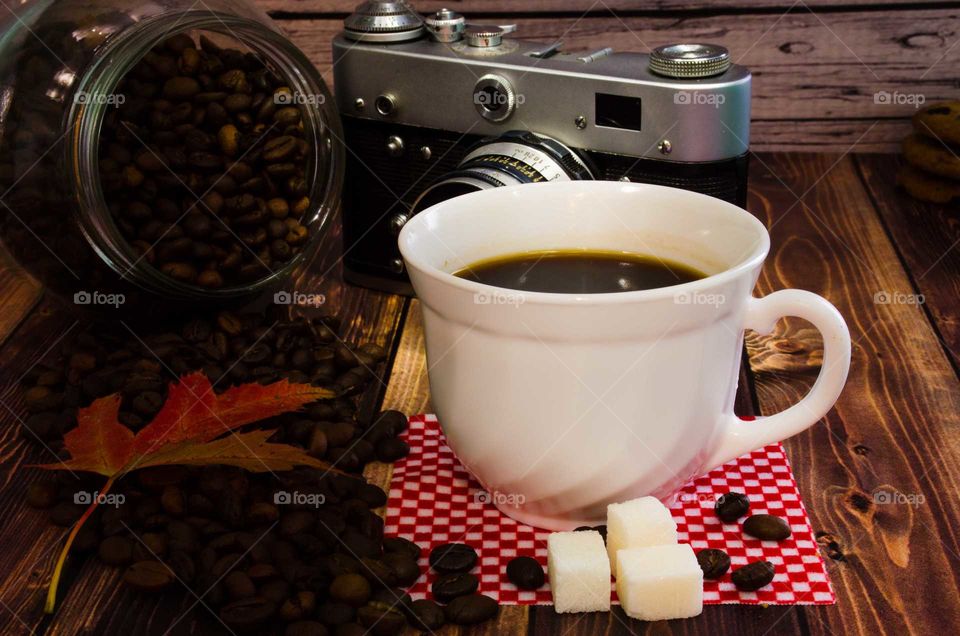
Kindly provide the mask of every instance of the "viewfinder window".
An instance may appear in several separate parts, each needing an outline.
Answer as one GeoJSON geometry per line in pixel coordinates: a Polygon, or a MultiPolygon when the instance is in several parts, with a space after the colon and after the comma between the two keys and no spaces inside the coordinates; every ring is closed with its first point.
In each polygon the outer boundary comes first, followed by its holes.
{"type": "Polygon", "coordinates": [[[596,125],[606,127],[637,131],[641,131],[641,98],[635,97],[599,93],[595,94],[595,117],[596,125]]]}

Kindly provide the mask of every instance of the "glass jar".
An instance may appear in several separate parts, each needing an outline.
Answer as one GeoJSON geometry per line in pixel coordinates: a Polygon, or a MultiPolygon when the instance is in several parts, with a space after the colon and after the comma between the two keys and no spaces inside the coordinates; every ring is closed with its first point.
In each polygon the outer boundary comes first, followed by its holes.
{"type": "Polygon", "coordinates": [[[110,303],[112,293],[126,299],[196,302],[247,298],[289,278],[315,256],[338,208],[343,176],[343,155],[339,119],[328,89],[312,64],[260,10],[243,0],[24,0],[8,9],[0,45],[0,238],[18,262],[48,287],[80,304],[110,303]],[[232,65],[250,69],[239,86],[223,74],[232,65]],[[108,132],[130,144],[143,135],[142,149],[106,141],[108,132]],[[130,125],[124,118],[144,111],[145,126],[130,125]],[[182,77],[186,66],[196,80],[167,83],[172,77],[182,77]],[[198,54],[186,54],[184,34],[192,38],[198,54]],[[159,257],[183,254],[184,262],[159,257]],[[265,163],[267,158],[281,157],[283,164],[265,163]]]}

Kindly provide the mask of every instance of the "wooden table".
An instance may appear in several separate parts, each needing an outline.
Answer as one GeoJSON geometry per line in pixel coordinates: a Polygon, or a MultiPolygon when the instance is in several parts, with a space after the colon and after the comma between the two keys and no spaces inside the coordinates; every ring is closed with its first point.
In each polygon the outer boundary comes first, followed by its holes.
{"type": "MultiPolygon", "coordinates": [[[[893,188],[897,160],[891,155],[763,154],[754,157],[749,208],[772,230],[773,248],[757,287],[759,296],[787,286],[813,290],[835,303],[849,323],[853,341],[853,362],[846,390],[824,422],[785,443],[837,594],[836,606],[781,607],[709,606],[698,619],[650,624],[629,620],[621,613],[558,616],[549,608],[504,607],[498,622],[461,632],[468,634],[730,633],[735,634],[960,634],[960,389],[957,354],[960,350],[960,226],[957,211],[917,204],[893,188]],[[878,504],[878,491],[901,503],[878,504]]],[[[73,566],[62,588],[59,612],[46,618],[41,609],[54,555],[65,533],[22,502],[26,486],[41,475],[26,465],[43,459],[37,448],[20,437],[17,420],[24,412],[17,379],[54,344],[75,318],[8,261],[0,270],[0,337],[2,341],[0,463],[0,634],[161,634],[195,602],[191,595],[171,593],[162,599],[137,595],[119,584],[119,571],[100,565],[93,557],[73,566]]],[[[364,397],[367,403],[414,413],[430,410],[418,301],[346,286],[343,291],[344,338],[373,340],[392,348],[393,357],[383,385],[364,397]]],[[[738,408],[741,413],[773,413],[797,401],[820,369],[819,336],[807,323],[787,319],[768,337],[747,336],[748,355],[738,408]]],[[[170,633],[219,634],[221,628],[196,608],[170,633]]],[[[369,477],[385,483],[390,467],[368,469],[369,477]]]]}

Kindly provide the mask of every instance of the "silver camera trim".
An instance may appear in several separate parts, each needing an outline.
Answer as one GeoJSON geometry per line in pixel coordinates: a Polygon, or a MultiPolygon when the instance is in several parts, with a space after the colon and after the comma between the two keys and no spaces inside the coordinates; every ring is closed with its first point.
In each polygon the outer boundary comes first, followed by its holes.
{"type": "Polygon", "coordinates": [[[333,41],[334,79],[338,106],[343,115],[474,135],[495,136],[509,130],[523,129],[546,135],[570,147],[670,162],[704,162],[730,159],[745,154],[749,143],[751,73],[745,68],[734,64],[722,75],[702,79],[678,80],[661,77],[649,72],[649,55],[637,53],[613,53],[596,58],[561,52],[540,59],[542,44],[507,38],[501,47],[469,49],[425,39],[388,45],[347,40],[341,33],[333,41]],[[496,75],[514,88],[517,103],[509,117],[497,122],[483,118],[476,109],[473,90],[478,80],[485,75],[496,75]],[[595,97],[597,93],[639,98],[642,105],[641,131],[595,125],[595,97]],[[355,110],[359,99],[370,105],[382,94],[393,95],[398,106],[388,119],[369,108],[355,110]],[[671,150],[668,160],[661,151],[666,140],[671,150]]]}

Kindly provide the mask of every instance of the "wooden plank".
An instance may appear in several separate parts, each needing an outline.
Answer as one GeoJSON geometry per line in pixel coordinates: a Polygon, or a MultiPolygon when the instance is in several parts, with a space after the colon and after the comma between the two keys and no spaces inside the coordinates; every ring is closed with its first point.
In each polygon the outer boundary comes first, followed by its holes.
{"type": "MultiPolygon", "coordinates": [[[[444,8],[450,8],[465,14],[468,18],[479,14],[502,13],[561,13],[576,16],[586,13],[595,14],[646,14],[674,11],[696,11],[710,13],[723,12],[743,12],[766,10],[774,13],[782,12],[793,4],[782,0],[606,0],[602,2],[594,0],[414,0],[410,4],[420,13],[424,14],[444,8]]],[[[350,14],[358,4],[358,0],[256,0],[256,4],[266,11],[287,15],[304,14],[350,14]]],[[[829,0],[806,0],[803,4],[823,10],[838,6],[871,8],[877,6],[903,4],[902,0],[845,0],[840,3],[829,0]]],[[[938,4],[930,0],[915,3],[933,5],[938,4]]]]}
{"type": "MultiPolygon", "coordinates": [[[[852,159],[807,155],[764,155],[754,164],[750,208],[772,231],[772,249],[756,292],[759,296],[784,287],[808,289],[829,298],[847,319],[854,343],[852,368],[845,391],[824,422],[788,441],[787,449],[815,530],[831,556],[827,562],[839,601],[835,607],[808,607],[804,611],[811,634],[960,633],[960,570],[958,566],[960,505],[955,495],[960,484],[959,386],[954,372],[923,312],[915,306],[873,303],[877,292],[911,289],[910,282],[858,177],[852,159]],[[802,204],[791,193],[805,194],[802,204]]],[[[794,319],[781,321],[771,339],[751,342],[751,357],[759,361],[754,381],[762,412],[770,414],[798,401],[818,370],[819,362],[808,353],[819,346],[808,325],[794,319]],[[772,364],[767,347],[781,342],[779,354],[793,353],[800,361],[791,366],[772,364]]]]}
{"type": "Polygon", "coordinates": [[[39,300],[42,293],[41,285],[16,264],[7,250],[0,247],[0,290],[3,290],[3,309],[0,313],[0,346],[4,343],[39,300]]]}
{"type": "Polygon", "coordinates": [[[0,446],[0,502],[5,512],[0,523],[0,634],[32,634],[42,624],[42,603],[51,564],[65,532],[49,523],[43,512],[25,507],[24,498],[27,486],[46,477],[41,471],[27,468],[31,464],[54,461],[56,454],[21,436],[19,419],[24,412],[19,383],[20,378],[50,350],[55,350],[62,336],[74,328],[75,320],[51,300],[45,300],[33,311],[20,327],[21,337],[8,340],[1,350],[4,363],[0,369],[0,446]]]}
{"type": "MultiPolygon", "coordinates": [[[[819,16],[797,8],[784,17],[755,14],[681,18],[591,17],[577,21],[566,19],[520,19],[518,35],[535,40],[552,41],[562,37],[569,50],[586,50],[608,45],[623,51],[642,51],[672,41],[714,41],[729,47],[735,60],[753,70],[753,144],[757,148],[845,151],[863,135],[863,151],[890,150],[904,135],[906,120],[916,109],[904,100],[923,99],[927,102],[956,97],[954,66],[960,57],[960,46],[954,47],[960,27],[960,9],[940,8],[870,14],[869,19],[853,11],[819,16]],[[875,97],[883,91],[894,96],[889,104],[875,97]]],[[[280,20],[295,43],[303,49],[332,85],[330,40],[341,28],[340,20],[309,20],[280,20]]]]}
{"type": "Polygon", "coordinates": [[[921,293],[925,309],[933,320],[944,346],[956,366],[960,363],[960,306],[957,301],[960,294],[960,235],[957,219],[958,206],[933,205],[917,201],[895,186],[899,161],[896,157],[880,155],[858,156],[856,162],[865,185],[911,277],[912,287],[891,291],[896,293],[879,299],[897,303],[919,301],[921,293]]]}
{"type": "Polygon", "coordinates": [[[873,153],[895,153],[899,151],[902,139],[908,135],[911,129],[910,118],[880,119],[838,119],[791,120],[754,120],[751,124],[751,151],[756,152],[873,153]]]}

